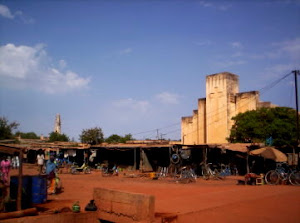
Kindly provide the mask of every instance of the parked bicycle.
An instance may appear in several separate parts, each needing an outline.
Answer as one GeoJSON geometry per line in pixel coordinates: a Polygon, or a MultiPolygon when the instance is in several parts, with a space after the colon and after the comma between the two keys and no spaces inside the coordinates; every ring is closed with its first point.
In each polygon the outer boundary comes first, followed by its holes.
{"type": "Polygon", "coordinates": [[[217,168],[213,168],[215,169],[213,170],[209,167],[213,164],[211,163],[206,163],[208,164],[202,163],[202,173],[203,179],[207,180],[210,179],[222,180],[225,179],[225,176],[218,171],[217,168]]]}
{"type": "Polygon", "coordinates": [[[114,167],[109,167],[109,165],[107,166],[103,166],[102,169],[102,176],[118,176],[118,169],[116,165],[112,166],[114,167]]]}
{"type": "Polygon", "coordinates": [[[280,183],[285,181],[290,183],[290,184],[299,186],[300,184],[300,173],[298,170],[294,169],[292,169],[285,164],[287,163],[278,163],[275,170],[271,170],[266,173],[265,178],[266,183],[270,185],[276,185],[280,183]]]}
{"type": "Polygon", "coordinates": [[[223,177],[228,176],[229,176],[233,173],[231,173],[231,169],[229,165],[221,164],[220,176],[225,176],[223,177]]]}
{"type": "Polygon", "coordinates": [[[194,171],[191,167],[192,166],[183,166],[183,168],[182,166],[176,175],[175,178],[177,182],[186,183],[196,182],[197,178],[197,176],[194,171]]]}

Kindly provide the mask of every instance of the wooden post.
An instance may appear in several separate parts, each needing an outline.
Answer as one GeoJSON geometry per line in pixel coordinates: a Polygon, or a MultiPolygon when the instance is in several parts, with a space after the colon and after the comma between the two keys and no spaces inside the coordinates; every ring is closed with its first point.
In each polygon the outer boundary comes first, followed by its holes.
{"type": "Polygon", "coordinates": [[[23,151],[24,150],[20,149],[19,156],[19,171],[18,182],[18,186],[17,203],[17,211],[19,211],[23,208],[21,206],[22,194],[22,186],[23,170],[23,151]]]}
{"type": "Polygon", "coordinates": [[[246,161],[246,165],[247,173],[250,173],[249,162],[249,147],[247,147],[247,152],[246,161]]]}
{"type": "Polygon", "coordinates": [[[136,157],[137,159],[136,152],[136,148],[134,148],[134,169],[135,171],[137,166],[136,163],[136,157]]]}

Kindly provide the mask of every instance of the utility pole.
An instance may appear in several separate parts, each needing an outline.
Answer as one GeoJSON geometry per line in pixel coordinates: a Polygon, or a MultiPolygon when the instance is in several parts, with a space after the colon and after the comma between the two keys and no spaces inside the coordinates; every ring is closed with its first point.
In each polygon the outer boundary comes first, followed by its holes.
{"type": "MultiPolygon", "coordinates": [[[[298,148],[299,142],[299,119],[298,102],[298,92],[297,79],[297,75],[299,75],[299,70],[298,70],[291,71],[294,73],[295,85],[296,105],[296,125],[297,129],[296,127],[297,135],[297,143],[296,147],[298,148]]],[[[293,150],[293,160],[294,162],[295,151],[295,147],[293,150]]]]}

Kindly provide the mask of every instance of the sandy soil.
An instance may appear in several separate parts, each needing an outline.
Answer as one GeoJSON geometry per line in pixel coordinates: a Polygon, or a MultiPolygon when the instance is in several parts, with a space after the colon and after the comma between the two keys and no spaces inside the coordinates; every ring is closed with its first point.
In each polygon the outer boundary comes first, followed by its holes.
{"type": "MultiPolygon", "coordinates": [[[[210,180],[206,181],[200,178],[194,183],[185,184],[177,183],[172,179],[168,178],[153,180],[147,177],[126,177],[122,172],[119,176],[107,177],[102,177],[100,172],[94,171],[90,174],[85,174],[81,173],[77,175],[65,174],[63,173],[59,175],[62,181],[63,187],[63,192],[56,195],[48,195],[48,203],[38,206],[43,208],[45,212],[40,214],[48,214],[53,211],[66,207],[71,207],[75,201],[79,201],[82,210],[90,200],[93,199],[93,189],[99,187],[113,189],[130,192],[150,194],[155,196],[155,211],[158,216],[161,213],[169,213],[177,215],[181,218],[187,219],[183,222],[290,222],[300,222],[300,187],[288,185],[268,186],[269,185],[257,186],[253,186],[237,185],[237,180],[244,177],[228,177],[224,180],[210,180]]],[[[24,169],[24,174],[32,175],[37,173],[37,168],[33,165],[26,165],[24,169]]],[[[14,170],[10,173],[14,176],[18,172],[14,170]]],[[[130,176],[136,176],[132,172],[130,176]]]]}

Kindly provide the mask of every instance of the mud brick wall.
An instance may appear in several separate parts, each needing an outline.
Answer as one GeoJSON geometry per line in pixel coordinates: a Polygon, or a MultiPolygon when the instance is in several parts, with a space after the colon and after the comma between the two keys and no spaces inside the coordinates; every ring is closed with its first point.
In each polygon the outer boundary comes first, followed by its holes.
{"type": "Polygon", "coordinates": [[[107,189],[99,188],[94,188],[94,199],[96,204],[98,208],[97,214],[97,218],[103,220],[119,223],[127,223],[138,222],[149,223],[154,221],[154,214],[155,198],[151,195],[132,193],[125,192],[107,189]]]}

